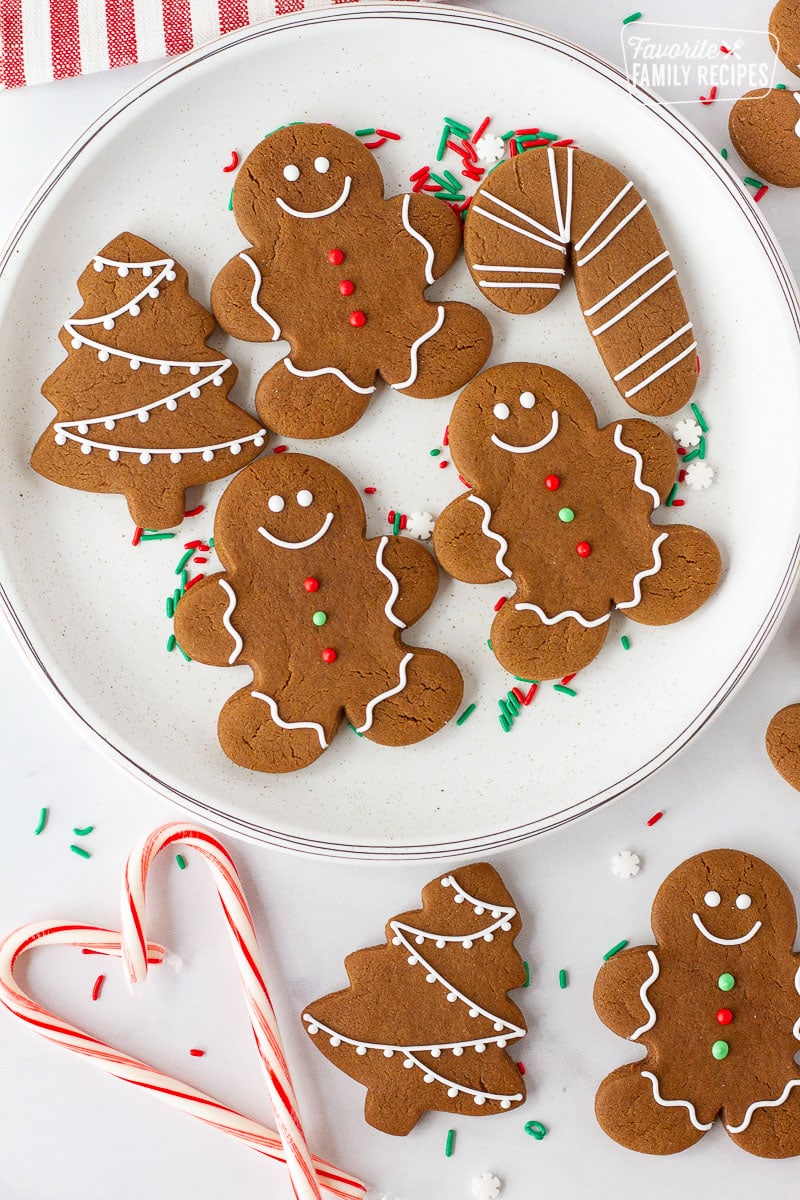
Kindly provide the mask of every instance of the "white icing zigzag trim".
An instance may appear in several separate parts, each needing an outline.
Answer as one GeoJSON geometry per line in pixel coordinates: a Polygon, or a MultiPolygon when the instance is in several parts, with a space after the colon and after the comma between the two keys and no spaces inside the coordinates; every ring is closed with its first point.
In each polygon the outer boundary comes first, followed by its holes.
{"type": "Polygon", "coordinates": [[[265,702],[269,706],[272,719],[276,725],[284,729],[309,728],[316,731],[323,751],[328,745],[323,727],[319,724],[314,722],[286,722],[280,716],[276,702],[264,693],[252,691],[250,696],[265,702]]]}
{"type": "Polygon", "coordinates": [[[309,371],[305,371],[295,367],[288,355],[282,360],[286,368],[297,377],[309,378],[328,374],[332,374],[338,378],[353,391],[365,395],[369,395],[375,391],[375,386],[359,387],[340,370],[334,367],[325,367],[309,371]]]}
{"type": "Polygon", "coordinates": [[[642,1071],[641,1076],[650,1080],[653,1090],[653,1097],[656,1103],[664,1107],[685,1107],[688,1111],[691,1123],[698,1131],[705,1132],[712,1128],[713,1122],[706,1124],[701,1123],[698,1119],[695,1107],[691,1102],[684,1100],[666,1100],[660,1094],[658,1082],[656,1076],[648,1071],[642,1071]]]}
{"type": "Polygon", "coordinates": [[[437,305],[438,312],[436,321],[432,327],[415,341],[410,349],[411,371],[407,380],[390,385],[397,390],[401,390],[410,386],[415,382],[418,374],[418,353],[421,346],[438,332],[444,322],[445,314],[445,309],[443,305],[437,305]]]}
{"type": "Polygon", "coordinates": [[[405,688],[407,680],[407,665],[413,657],[413,652],[408,652],[400,662],[399,671],[399,683],[394,687],[387,690],[370,700],[366,707],[364,724],[357,728],[357,733],[364,733],[371,728],[373,721],[373,710],[380,702],[400,692],[405,688]]]}
{"type": "Polygon", "coordinates": [[[241,252],[238,257],[250,266],[254,277],[254,282],[250,298],[251,306],[262,319],[269,324],[273,331],[272,341],[280,340],[281,332],[280,327],[267,311],[261,306],[258,300],[258,295],[262,282],[262,275],[256,263],[247,253],[241,252]]]}
{"type": "Polygon", "coordinates": [[[401,629],[406,628],[406,623],[399,619],[393,612],[393,606],[399,594],[399,584],[396,577],[383,562],[383,552],[389,536],[383,535],[380,540],[376,554],[376,565],[379,571],[389,580],[391,589],[390,595],[385,605],[385,613],[389,621],[401,629]]]}
{"type": "Polygon", "coordinates": [[[621,436],[622,424],[616,424],[614,436],[614,443],[620,451],[633,457],[635,462],[634,477],[634,483],[637,488],[652,496],[654,509],[660,504],[661,500],[656,490],[650,486],[643,483],[642,476],[643,460],[641,454],[634,448],[624,443],[621,436]]]}
{"type": "Polygon", "coordinates": [[[742,937],[729,939],[719,937],[711,933],[705,926],[697,913],[692,913],[693,919],[696,926],[704,937],[708,940],[721,945],[740,945],[749,942],[758,932],[762,926],[762,921],[756,921],[750,931],[742,937]]]}
{"type": "Polygon", "coordinates": [[[283,211],[292,216],[303,219],[314,219],[330,215],[342,207],[348,199],[352,182],[352,177],[346,175],[341,194],[336,202],[325,209],[313,211],[307,211],[297,210],[288,205],[281,197],[276,197],[276,202],[283,211]]]}
{"type": "Polygon", "coordinates": [[[638,573],[633,579],[633,596],[630,601],[617,603],[615,608],[622,609],[636,607],[641,601],[641,581],[645,578],[655,575],[660,570],[662,563],[658,547],[668,538],[668,533],[662,533],[655,540],[652,547],[654,562],[653,566],[638,573]]]}
{"type": "Polygon", "coordinates": [[[648,1020],[630,1035],[630,1040],[636,1040],[655,1025],[657,1018],[656,1013],[647,996],[649,988],[659,976],[660,970],[658,959],[653,951],[647,951],[652,967],[652,973],[642,985],[640,991],[640,999],[648,1015],[648,1020]]]}
{"type": "Polygon", "coordinates": [[[778,1107],[784,1103],[792,1089],[800,1085],[800,1079],[794,1079],[787,1083],[780,1097],[774,1100],[763,1100],[752,1103],[747,1110],[741,1124],[737,1126],[726,1125],[725,1128],[731,1134],[738,1134],[742,1132],[749,1126],[753,1113],[760,1108],[765,1108],[778,1107]]]}
{"type": "Polygon", "coordinates": [[[228,660],[229,665],[234,665],[243,647],[243,640],[232,624],[231,617],[237,605],[237,597],[231,585],[225,579],[219,579],[218,583],[229,597],[229,604],[222,618],[224,626],[234,641],[234,649],[228,660]]]}
{"type": "Polygon", "coordinates": [[[278,538],[263,527],[258,527],[258,532],[267,540],[278,547],[293,550],[306,548],[320,540],[327,532],[334,518],[333,512],[328,512],[322,525],[316,534],[309,538],[298,542],[289,542],[278,538]]]}
{"type": "Polygon", "coordinates": [[[529,610],[535,612],[544,625],[553,625],[563,620],[570,618],[574,619],[587,629],[600,626],[610,619],[610,612],[596,619],[590,620],[584,617],[575,610],[565,610],[552,617],[548,617],[540,606],[532,603],[523,602],[514,604],[517,610],[529,610]]]}
{"type": "Polygon", "coordinates": [[[422,245],[426,252],[427,256],[425,268],[425,277],[428,284],[434,284],[434,278],[432,270],[435,254],[433,246],[422,234],[413,227],[409,219],[408,213],[411,197],[411,193],[406,193],[403,198],[402,211],[402,222],[407,232],[422,245]]]}
{"type": "Polygon", "coordinates": [[[470,494],[467,499],[483,508],[484,515],[481,524],[481,528],[484,536],[498,543],[498,549],[495,560],[498,568],[508,577],[512,577],[512,573],[505,563],[504,556],[508,549],[508,543],[503,536],[492,530],[489,523],[492,515],[491,509],[486,501],[474,494],[470,494]]]}
{"type": "Polygon", "coordinates": [[[559,426],[559,415],[557,410],[553,410],[551,416],[551,429],[543,438],[533,444],[525,446],[516,446],[505,442],[500,439],[494,434],[491,435],[491,440],[493,444],[502,449],[515,454],[525,454],[534,452],[542,448],[551,442],[558,432],[559,426]]]}

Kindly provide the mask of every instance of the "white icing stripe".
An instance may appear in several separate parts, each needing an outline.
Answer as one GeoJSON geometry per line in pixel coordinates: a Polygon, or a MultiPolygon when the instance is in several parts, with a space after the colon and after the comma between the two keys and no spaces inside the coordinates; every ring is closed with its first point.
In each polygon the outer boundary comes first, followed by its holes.
{"type": "Polygon", "coordinates": [[[500,439],[493,433],[490,439],[493,444],[502,449],[515,454],[525,454],[535,452],[551,442],[557,434],[559,427],[559,415],[557,410],[553,410],[551,416],[551,429],[544,437],[535,443],[525,446],[516,446],[505,442],[500,439]]]}
{"type": "Polygon", "coordinates": [[[379,571],[389,580],[391,589],[389,598],[386,602],[384,611],[389,621],[401,629],[406,628],[406,624],[394,614],[393,606],[399,594],[399,584],[396,577],[383,562],[383,554],[385,546],[388,541],[388,536],[384,535],[380,539],[376,555],[376,565],[379,571]]]}
{"type": "Polygon", "coordinates": [[[533,266],[506,266],[482,264],[473,264],[473,271],[492,271],[513,273],[557,274],[564,276],[566,272],[564,268],[544,268],[533,266]]]}
{"type": "Polygon", "coordinates": [[[262,282],[262,275],[256,263],[247,253],[241,252],[238,257],[250,266],[254,277],[254,281],[250,299],[251,306],[273,330],[273,341],[279,340],[281,333],[280,327],[267,311],[261,306],[258,300],[258,296],[262,282]]]}
{"type": "Polygon", "coordinates": [[[636,1040],[644,1033],[648,1031],[655,1025],[657,1018],[656,1013],[647,996],[650,985],[659,977],[660,969],[658,959],[653,951],[648,950],[648,954],[652,967],[652,973],[642,985],[640,991],[640,998],[643,1006],[648,1015],[647,1021],[631,1034],[629,1040],[636,1040]]]}
{"type": "Polygon", "coordinates": [[[573,248],[576,253],[580,251],[584,245],[621,201],[627,193],[633,188],[633,182],[628,182],[607,207],[597,218],[594,222],[578,241],[575,242],[573,248]]]}
{"type": "Polygon", "coordinates": [[[480,286],[487,289],[535,289],[560,290],[560,283],[517,283],[489,282],[482,280],[478,280],[480,286]]]}
{"type": "Polygon", "coordinates": [[[117,268],[121,267],[129,269],[143,270],[147,268],[157,267],[162,265],[171,260],[165,259],[148,260],[139,262],[129,262],[121,260],[114,260],[98,254],[93,256],[93,261],[117,268]]]}
{"type": "MultiPolygon", "coordinates": [[[[489,201],[517,218],[548,236],[551,240],[554,248],[558,248],[556,244],[559,240],[568,240],[561,237],[560,232],[555,232],[548,227],[541,224],[532,217],[491,193],[487,188],[483,188],[480,193],[480,197],[489,201]]],[[[557,203],[555,204],[556,218],[560,228],[560,216],[557,203]]]]}
{"type": "Polygon", "coordinates": [[[477,1045],[484,1045],[493,1044],[499,1041],[511,1040],[511,1034],[507,1031],[501,1034],[452,1043],[438,1042],[430,1044],[408,1045],[385,1043],[374,1043],[369,1041],[354,1039],[330,1027],[309,1013],[303,1013],[303,1019],[310,1025],[315,1026],[330,1036],[337,1038],[339,1042],[356,1047],[361,1046],[368,1050],[390,1051],[399,1053],[410,1052],[430,1052],[436,1050],[451,1050],[455,1048],[471,1048],[477,1045]]]}
{"type": "MultiPolygon", "coordinates": [[[[794,132],[797,137],[800,138],[800,120],[799,118],[794,127],[794,132]]],[[[794,92],[793,95],[794,99],[800,104],[800,92],[794,92]]]]}
{"type": "Polygon", "coordinates": [[[677,273],[675,268],[612,317],[592,331],[593,336],[597,337],[625,317],[672,279],[676,277],[677,273]]]}
{"type": "Polygon", "coordinates": [[[780,1097],[774,1100],[763,1100],[752,1103],[746,1111],[744,1118],[741,1124],[737,1126],[726,1125],[725,1127],[728,1133],[733,1134],[738,1134],[747,1129],[751,1121],[753,1114],[757,1109],[766,1108],[778,1107],[783,1104],[794,1087],[800,1086],[800,1079],[789,1080],[780,1097]]]}
{"type": "Polygon", "coordinates": [[[347,200],[350,192],[352,177],[346,175],[341,194],[336,202],[325,209],[313,211],[307,211],[297,210],[288,205],[281,197],[276,197],[276,202],[283,211],[295,217],[303,219],[314,219],[326,216],[335,212],[343,206],[347,200]]]}
{"type": "Polygon", "coordinates": [[[229,665],[234,665],[243,647],[243,641],[237,630],[232,626],[231,616],[237,606],[237,597],[231,585],[224,578],[217,581],[229,597],[229,604],[223,616],[223,625],[231,636],[234,642],[234,649],[228,660],[229,665]]]}
{"type": "Polygon", "coordinates": [[[449,1091],[455,1090],[459,1093],[472,1095],[476,1102],[481,1104],[488,1100],[500,1101],[501,1107],[510,1107],[511,1102],[522,1101],[523,1097],[522,1093],[508,1094],[496,1094],[477,1090],[448,1079],[435,1071],[415,1058],[413,1054],[407,1055],[416,1066],[428,1075],[432,1075],[438,1082],[447,1087],[449,1091]]]}
{"type": "Polygon", "coordinates": [[[653,501],[653,509],[661,503],[661,499],[657,491],[650,486],[643,483],[642,475],[643,461],[641,454],[634,448],[624,443],[621,436],[622,427],[619,423],[615,428],[614,443],[620,451],[634,458],[634,483],[636,487],[650,495],[653,501]]]}
{"type": "Polygon", "coordinates": [[[621,609],[636,607],[641,601],[641,581],[646,578],[657,574],[662,565],[659,548],[669,535],[663,532],[655,540],[652,547],[654,562],[653,566],[638,573],[633,579],[633,597],[630,601],[616,603],[616,608],[621,609]]]}
{"type": "Polygon", "coordinates": [[[287,369],[297,377],[308,378],[330,374],[334,375],[353,391],[365,395],[375,392],[375,386],[359,387],[340,370],[334,367],[326,367],[309,371],[305,371],[295,367],[289,356],[282,360],[287,369]]]}
{"type": "Polygon", "coordinates": [[[692,328],[692,323],[688,322],[682,328],[675,332],[656,346],[636,360],[623,370],[614,376],[614,381],[618,382],[634,371],[639,367],[651,359],[678,339],[692,328]]]}
{"type": "Polygon", "coordinates": [[[505,563],[504,556],[508,549],[508,543],[503,536],[492,530],[489,523],[492,515],[491,510],[487,502],[475,494],[470,494],[468,500],[478,505],[483,509],[484,515],[482,519],[481,528],[484,536],[498,543],[498,549],[495,560],[498,568],[510,579],[512,573],[505,563]]]}
{"type": "Polygon", "coordinates": [[[220,377],[232,364],[231,360],[225,360],[224,364],[212,373],[203,378],[197,378],[189,385],[158,400],[131,410],[119,413],[114,413],[99,417],[54,423],[54,429],[60,431],[78,427],[82,424],[88,426],[100,424],[104,424],[108,421],[114,422],[139,415],[170,403],[220,377]]]}
{"type": "Polygon", "coordinates": [[[421,244],[426,251],[425,277],[428,284],[434,284],[433,267],[435,252],[433,246],[422,234],[413,227],[409,219],[408,213],[411,197],[411,193],[406,193],[403,198],[402,211],[402,221],[405,228],[410,235],[421,244]]]}
{"type": "Polygon", "coordinates": [[[276,725],[284,729],[308,728],[316,731],[320,742],[321,748],[326,749],[328,745],[322,725],[315,722],[286,722],[280,716],[276,702],[266,694],[256,691],[252,691],[251,696],[264,702],[269,706],[272,719],[276,725]]]}
{"type": "Polygon", "coordinates": [[[365,714],[365,722],[357,728],[357,732],[362,733],[367,732],[372,726],[374,708],[381,702],[399,693],[405,688],[407,680],[407,665],[413,657],[413,652],[408,652],[400,662],[399,671],[399,681],[397,685],[387,690],[370,700],[366,707],[365,714]]]}
{"type": "Polygon", "coordinates": [[[437,333],[444,322],[445,316],[445,309],[443,305],[437,305],[437,318],[433,326],[419,337],[413,344],[410,350],[411,371],[407,380],[390,385],[397,390],[401,390],[410,386],[415,382],[418,374],[418,355],[420,347],[437,333]]]}
{"type": "Polygon", "coordinates": [[[93,340],[82,334],[75,326],[74,320],[67,320],[62,327],[70,334],[73,340],[73,348],[78,348],[74,343],[90,346],[99,352],[111,356],[121,357],[141,363],[145,363],[158,366],[195,368],[214,367],[222,367],[228,360],[183,361],[158,359],[118,349],[93,340]]]}
{"type": "Polygon", "coordinates": [[[666,1100],[661,1096],[657,1079],[655,1075],[648,1071],[642,1071],[641,1076],[650,1080],[653,1091],[653,1097],[656,1103],[663,1107],[685,1107],[688,1111],[691,1123],[698,1131],[705,1132],[712,1128],[713,1122],[706,1124],[701,1123],[698,1118],[695,1107],[691,1102],[684,1100],[666,1100]]]}
{"type": "Polygon", "coordinates": [[[633,274],[621,284],[610,292],[594,305],[583,311],[583,316],[591,316],[613,299],[653,267],[669,257],[668,251],[665,251],[653,259],[633,274]]]}
{"type": "Polygon", "coordinates": [[[281,548],[294,550],[306,548],[314,544],[322,538],[327,532],[334,518],[333,512],[328,512],[322,525],[316,534],[305,540],[297,542],[290,542],[279,539],[263,527],[258,527],[258,532],[267,540],[273,544],[281,548]]]}
{"type": "Polygon", "coordinates": [[[695,340],[685,349],[660,368],[654,372],[643,381],[624,393],[626,399],[637,393],[665,373],[695,350],[697,345],[695,340]]]}
{"type": "MultiPolygon", "coordinates": [[[[534,241],[547,246],[552,249],[559,250],[562,254],[566,255],[566,249],[556,242],[549,241],[504,219],[499,217],[485,209],[473,204],[470,211],[485,217],[491,221],[534,241]]],[[[486,193],[481,193],[482,196],[486,193]]]]}
{"type": "Polygon", "coordinates": [[[567,160],[566,211],[562,213],[561,200],[554,150],[548,145],[547,153],[553,199],[554,213],[558,227],[560,240],[569,244],[571,231],[572,191],[572,147],[568,148],[567,160]]]}
{"type": "MultiPolygon", "coordinates": [[[[453,875],[448,875],[442,879],[442,886],[452,887],[456,893],[478,908],[491,908],[493,918],[499,914],[505,914],[510,921],[517,915],[517,910],[512,906],[506,906],[490,903],[473,896],[464,889],[453,875]]],[[[800,967],[797,974],[800,979],[800,967]]]]}
{"type": "Polygon", "coordinates": [[[608,613],[596,619],[590,620],[584,617],[575,610],[565,610],[552,617],[548,617],[540,606],[532,603],[522,602],[514,604],[517,610],[535,611],[544,625],[553,625],[563,620],[571,618],[577,621],[586,629],[598,627],[608,621],[610,617],[608,613]]]}
{"type": "MultiPolygon", "coordinates": [[[[798,1018],[793,1027],[793,1035],[795,1039],[800,1040],[800,1018],[798,1018]]],[[[795,975],[794,982],[795,989],[800,996],[800,966],[799,966],[795,975]]]]}
{"type": "Polygon", "coordinates": [[[577,266],[581,267],[590,261],[610,243],[646,205],[646,200],[642,199],[614,228],[598,245],[585,256],[577,261],[577,266]]]}
{"type": "Polygon", "coordinates": [[[57,443],[63,445],[61,438],[71,440],[82,445],[87,445],[93,449],[98,449],[117,454],[160,455],[212,454],[218,450],[231,449],[235,446],[239,447],[251,441],[260,447],[268,433],[264,428],[255,434],[221,443],[203,446],[177,448],[129,447],[97,442],[62,428],[56,436],[57,443]]]}
{"type": "Polygon", "coordinates": [[[151,289],[156,288],[171,274],[173,279],[169,281],[175,280],[174,265],[174,260],[166,259],[151,263],[143,264],[133,264],[113,263],[96,255],[94,261],[110,265],[137,268],[157,266],[161,267],[160,273],[153,279],[149,279],[146,286],[134,297],[116,310],[94,318],[73,318],[67,323],[71,326],[87,326],[102,323],[107,320],[113,320],[125,314],[133,306],[139,305],[142,300],[147,297],[151,289]]]}
{"type": "Polygon", "coordinates": [[[713,934],[707,929],[697,913],[692,913],[693,919],[696,926],[704,937],[711,942],[721,945],[741,945],[750,941],[758,932],[762,926],[762,921],[756,921],[753,926],[747,934],[737,938],[726,939],[713,934]]]}

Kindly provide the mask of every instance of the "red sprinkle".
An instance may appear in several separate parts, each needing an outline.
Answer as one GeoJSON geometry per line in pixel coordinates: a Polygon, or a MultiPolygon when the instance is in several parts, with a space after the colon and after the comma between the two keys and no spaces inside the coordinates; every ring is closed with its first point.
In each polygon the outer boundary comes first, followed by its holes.
{"type": "Polygon", "coordinates": [[[566,676],[561,679],[561,685],[568,685],[571,681],[571,680],[575,678],[576,673],[573,673],[566,676]]]}
{"type": "Polygon", "coordinates": [[[288,451],[288,446],[282,444],[273,448],[273,454],[279,454],[288,451]]]}
{"type": "Polygon", "coordinates": [[[359,328],[364,326],[366,322],[366,315],[360,310],[355,310],[350,313],[349,320],[350,325],[356,328],[359,328]]]}
{"type": "Polygon", "coordinates": [[[395,516],[395,511],[390,509],[387,515],[387,520],[389,524],[393,523],[395,516]]]}
{"type": "Polygon", "coordinates": [[[443,446],[447,447],[449,444],[449,423],[445,429],[445,430],[442,442],[443,446]]]}
{"type": "Polygon", "coordinates": [[[560,486],[560,478],[556,475],[547,475],[544,481],[547,490],[556,491],[560,486]]]}
{"type": "Polygon", "coordinates": [[[466,481],[463,476],[459,474],[458,477],[459,481],[467,488],[471,488],[471,484],[466,481]]]}
{"type": "Polygon", "coordinates": [[[329,663],[335,662],[337,658],[337,652],[332,648],[325,648],[321,653],[321,657],[324,662],[329,663]]]}
{"type": "Polygon", "coordinates": [[[363,489],[366,494],[371,495],[376,493],[376,487],[372,486],[368,486],[363,489]]]}
{"type": "Polygon", "coordinates": [[[406,514],[401,514],[399,525],[400,530],[405,530],[407,526],[407,518],[406,514]]]}
{"type": "Polygon", "coordinates": [[[192,560],[194,564],[204,564],[208,562],[208,558],[204,556],[194,556],[192,560]]]}
{"type": "Polygon", "coordinates": [[[520,1061],[516,1064],[518,1069],[521,1076],[525,1076],[526,1070],[523,1062],[520,1061]]]}
{"type": "Polygon", "coordinates": [[[688,450],[681,446],[677,446],[677,452],[679,456],[683,456],[687,454],[688,450]]]}
{"type": "Polygon", "coordinates": [[[534,139],[523,139],[525,149],[546,145],[551,145],[550,140],[545,138],[536,138],[534,139]]]}
{"type": "Polygon", "coordinates": [[[765,184],[754,194],[753,199],[755,203],[758,203],[767,192],[769,189],[768,185],[765,184]]]}
{"type": "Polygon", "coordinates": [[[678,482],[681,483],[685,482],[686,473],[685,469],[681,468],[678,475],[678,482]]]}
{"type": "Polygon", "coordinates": [[[188,543],[184,543],[184,549],[194,549],[192,550],[200,549],[204,544],[201,539],[197,539],[188,543]]]}
{"type": "Polygon", "coordinates": [[[342,263],[344,259],[344,253],[339,249],[332,249],[327,254],[328,261],[333,265],[338,265],[342,263]]]}
{"type": "Polygon", "coordinates": [[[371,149],[371,150],[379,148],[385,144],[387,140],[385,137],[381,137],[381,138],[371,141],[363,143],[365,147],[371,149]]]}
{"type": "Polygon", "coordinates": [[[470,141],[462,139],[462,143],[461,144],[473,164],[477,164],[477,153],[474,148],[474,147],[470,141]]]}
{"type": "Polygon", "coordinates": [[[423,190],[425,182],[425,177],[419,179],[414,182],[412,190],[414,193],[418,193],[423,190]]]}
{"type": "Polygon", "coordinates": [[[239,157],[237,152],[234,149],[231,153],[231,160],[230,164],[222,168],[223,172],[228,173],[234,171],[237,167],[239,163],[239,157]]]}
{"type": "Polygon", "coordinates": [[[494,611],[499,611],[508,600],[508,596],[501,596],[495,604],[494,607],[494,611]]]}
{"type": "Polygon", "coordinates": [[[105,980],[105,975],[100,974],[95,981],[91,995],[92,1001],[96,1001],[99,999],[103,984],[105,980]]]}
{"type": "Polygon", "coordinates": [[[562,147],[571,145],[574,143],[574,139],[570,138],[564,138],[551,143],[552,146],[557,147],[562,147]]]}
{"type": "Polygon", "coordinates": [[[350,280],[341,280],[338,286],[338,290],[342,296],[349,296],[355,291],[355,284],[350,280]]]}
{"type": "Polygon", "coordinates": [[[672,501],[672,507],[680,507],[685,505],[685,500],[681,499],[677,499],[672,501]]]}
{"type": "Polygon", "coordinates": [[[375,132],[381,137],[392,140],[401,140],[401,135],[392,131],[380,128],[376,128],[375,132]]]}
{"type": "Polygon", "coordinates": [[[204,574],[202,572],[196,576],[188,580],[185,586],[185,591],[187,591],[198,582],[205,578],[204,574]]]}
{"type": "Polygon", "coordinates": [[[483,169],[469,166],[467,166],[461,172],[462,176],[473,181],[480,181],[484,173],[483,169]]]}
{"type": "Polygon", "coordinates": [[[646,821],[647,826],[651,826],[658,822],[662,818],[664,814],[662,811],[658,811],[646,821]]]}
{"type": "Polygon", "coordinates": [[[196,1057],[202,1057],[206,1054],[202,1049],[196,1048],[191,1048],[189,1052],[191,1056],[196,1057]]]}
{"type": "Polygon", "coordinates": [[[427,179],[429,175],[429,167],[426,165],[416,171],[409,176],[409,181],[414,182],[427,179]]]}
{"type": "Polygon", "coordinates": [[[304,581],[303,586],[306,591],[310,593],[315,593],[319,588],[319,581],[313,577],[307,577],[304,581]]]}
{"type": "Polygon", "coordinates": [[[143,527],[136,526],[134,532],[132,539],[132,545],[136,547],[139,543],[143,531],[143,527]]]}
{"type": "Polygon", "coordinates": [[[538,689],[538,685],[534,683],[530,688],[523,700],[523,704],[527,706],[531,703],[538,689]]]}
{"type": "Polygon", "coordinates": [[[721,1008],[716,1014],[716,1019],[719,1024],[723,1025],[729,1025],[733,1020],[733,1014],[731,1010],[726,1008],[721,1008]]]}
{"type": "Polygon", "coordinates": [[[512,694],[516,697],[519,702],[524,704],[524,695],[518,687],[515,686],[511,688],[512,694]]]}
{"type": "Polygon", "coordinates": [[[489,126],[491,118],[487,115],[477,128],[473,134],[471,140],[475,144],[489,126]]]}
{"type": "Polygon", "coordinates": [[[510,157],[516,157],[519,153],[517,143],[515,138],[512,138],[509,143],[510,149],[510,157]]]}
{"type": "Polygon", "coordinates": [[[466,148],[450,140],[448,140],[445,145],[456,153],[466,161],[470,157],[466,148]]]}
{"type": "Polygon", "coordinates": [[[200,514],[205,510],[205,506],[202,503],[194,508],[185,512],[183,517],[192,517],[196,516],[200,514]]]}
{"type": "Polygon", "coordinates": [[[696,370],[698,375],[699,375],[701,367],[700,359],[700,355],[696,355],[696,370]]]}
{"type": "Polygon", "coordinates": [[[581,557],[584,558],[588,557],[591,553],[591,547],[588,542],[582,541],[577,544],[576,549],[577,554],[581,557]]]}
{"type": "Polygon", "coordinates": [[[447,460],[440,460],[438,465],[440,469],[444,469],[445,468],[449,465],[449,461],[447,460]]]}
{"type": "Polygon", "coordinates": [[[537,135],[540,131],[539,127],[533,127],[531,128],[527,128],[514,130],[514,135],[517,137],[529,135],[537,135]]]}

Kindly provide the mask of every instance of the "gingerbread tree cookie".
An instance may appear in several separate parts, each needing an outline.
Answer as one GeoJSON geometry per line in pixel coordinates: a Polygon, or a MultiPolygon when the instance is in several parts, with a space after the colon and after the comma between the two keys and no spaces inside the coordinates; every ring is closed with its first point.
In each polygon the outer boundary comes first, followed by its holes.
{"type": "Polygon", "coordinates": [[[800,1154],[800,1068],[794,1060],[800,1037],[800,956],[792,950],[798,927],[793,898],[782,878],[764,862],[738,850],[713,850],[688,859],[669,875],[656,894],[651,919],[656,945],[623,949],[602,966],[594,988],[594,1003],[601,1020],[614,1032],[646,1047],[646,1056],[613,1072],[601,1084],[596,1097],[596,1117],[608,1135],[624,1146],[647,1153],[670,1154],[692,1146],[720,1118],[727,1133],[742,1148],[761,1157],[782,1158],[800,1154]]]}
{"type": "Polygon", "coordinates": [[[688,402],[697,383],[696,342],[674,267],[645,199],[617,168],[595,156],[571,147],[532,148],[495,168],[479,187],[468,210],[464,232],[465,254],[472,276],[484,296],[500,309],[515,314],[537,314],[555,299],[571,267],[580,306],[590,333],[621,396],[637,411],[658,417],[675,411],[688,402]]]}
{"type": "Polygon", "coordinates": [[[417,541],[400,537],[365,538],[365,514],[359,494],[346,477],[329,464],[309,456],[289,453],[260,460],[234,478],[219,502],[214,529],[215,548],[226,570],[196,583],[181,599],[175,613],[175,632],[179,643],[194,660],[217,666],[247,663],[253,670],[253,681],[229,699],[220,713],[218,729],[221,747],[234,762],[254,770],[286,773],[309,765],[328,748],[343,718],[368,740],[393,747],[415,743],[438,731],[456,711],[464,688],[459,670],[449,658],[434,650],[408,647],[400,635],[430,607],[438,586],[438,572],[431,554],[417,541]]]}
{"type": "Polygon", "coordinates": [[[513,943],[522,925],[518,912],[497,871],[481,862],[438,877],[422,890],[423,908],[392,918],[386,926],[386,945],[353,952],[345,961],[350,987],[315,1001],[302,1013],[305,1026],[314,1043],[333,1064],[366,1086],[365,1117],[369,1124],[390,1134],[407,1135],[425,1111],[436,1110],[468,1115],[489,1115],[518,1107],[525,1099],[525,1083],[507,1049],[526,1033],[525,1020],[506,992],[525,983],[525,967],[513,943]]]}
{"type": "Polygon", "coordinates": [[[461,242],[461,221],[444,202],[416,193],[384,199],[382,174],[370,151],[351,135],[326,124],[296,124],[279,129],[259,143],[241,166],[233,192],[233,210],[240,229],[251,245],[223,267],[212,288],[212,305],[220,325],[235,336],[250,341],[289,340],[291,352],[263,376],[256,393],[256,406],[266,425],[284,437],[323,438],[347,430],[362,415],[375,389],[376,374],[409,397],[442,397],[464,385],[485,363],[492,345],[491,326],[481,313],[470,305],[427,301],[423,292],[455,261],[461,242]]]}
{"type": "Polygon", "coordinates": [[[30,463],[38,473],[58,483],[85,491],[125,494],[133,521],[143,527],[161,529],[182,522],[186,488],[226,476],[256,457],[265,443],[268,432],[227,397],[238,376],[234,364],[205,343],[216,326],[210,313],[189,296],[187,271],[149,241],[123,232],[97,254],[78,280],[84,304],[64,325],[59,336],[68,357],[43,384],[42,392],[57,410],[57,417],[37,442],[30,463]]]}
{"type": "Polygon", "coordinates": [[[434,529],[434,546],[441,565],[455,578],[474,584],[511,580],[517,590],[495,615],[490,634],[492,650],[510,673],[532,679],[558,678],[583,668],[597,655],[607,635],[612,609],[643,624],[668,624],[688,616],[708,598],[720,575],[720,556],[714,541],[705,533],[689,525],[654,526],[651,515],[674,485],[677,457],[670,437],[651,422],[627,418],[599,429],[591,403],[578,386],[561,372],[541,365],[517,363],[490,368],[465,388],[455,405],[449,427],[450,451],[460,473],[471,483],[471,490],[451,503],[440,516],[434,529]]]}

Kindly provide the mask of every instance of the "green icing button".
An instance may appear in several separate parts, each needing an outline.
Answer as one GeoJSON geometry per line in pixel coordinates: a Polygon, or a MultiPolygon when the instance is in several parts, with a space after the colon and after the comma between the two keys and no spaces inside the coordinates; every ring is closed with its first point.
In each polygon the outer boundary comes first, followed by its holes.
{"type": "Polygon", "coordinates": [[[711,1048],[711,1052],[713,1057],[718,1060],[722,1060],[726,1058],[729,1052],[729,1044],[723,1040],[719,1040],[714,1042],[711,1048]]]}
{"type": "Polygon", "coordinates": [[[317,611],[313,614],[312,619],[313,623],[317,626],[321,626],[325,624],[327,620],[327,615],[322,611],[317,611]]]}
{"type": "Polygon", "coordinates": [[[735,985],[735,978],[729,973],[723,973],[718,980],[718,988],[724,992],[732,990],[735,985]]]}
{"type": "Polygon", "coordinates": [[[570,508],[565,507],[558,511],[558,518],[563,522],[568,523],[573,521],[575,514],[570,508]]]}

